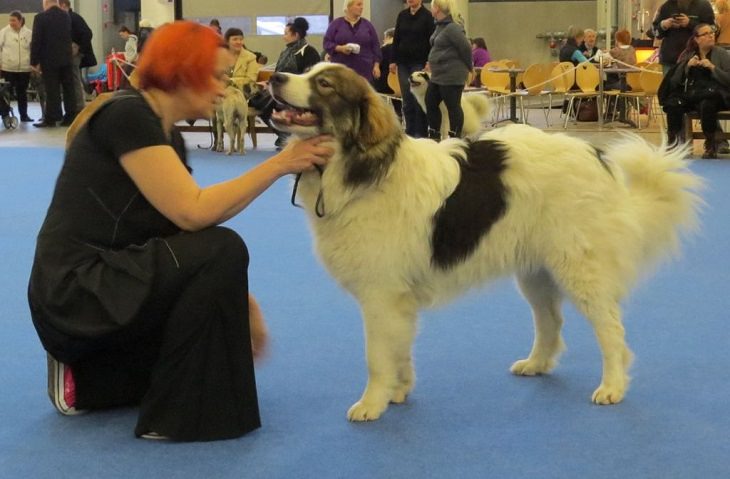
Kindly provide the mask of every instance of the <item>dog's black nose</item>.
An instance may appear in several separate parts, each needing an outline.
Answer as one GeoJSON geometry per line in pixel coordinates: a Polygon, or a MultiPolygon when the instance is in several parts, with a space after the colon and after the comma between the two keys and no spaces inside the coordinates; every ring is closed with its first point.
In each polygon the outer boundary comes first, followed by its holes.
{"type": "Polygon", "coordinates": [[[287,82],[288,78],[287,75],[280,73],[275,73],[269,78],[269,83],[273,85],[281,85],[287,82]]]}

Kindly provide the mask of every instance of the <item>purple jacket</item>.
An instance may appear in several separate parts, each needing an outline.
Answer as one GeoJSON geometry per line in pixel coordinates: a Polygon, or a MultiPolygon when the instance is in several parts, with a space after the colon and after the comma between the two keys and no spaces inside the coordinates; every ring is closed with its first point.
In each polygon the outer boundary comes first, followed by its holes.
{"type": "Polygon", "coordinates": [[[323,47],[329,53],[332,62],[346,65],[368,80],[372,80],[372,72],[374,65],[381,60],[380,42],[376,30],[370,21],[360,18],[354,27],[343,17],[338,17],[331,22],[323,39],[323,47]],[[347,55],[335,51],[335,47],[349,43],[356,43],[360,45],[360,53],[347,55]]]}
{"type": "Polygon", "coordinates": [[[477,48],[472,50],[472,55],[474,67],[482,67],[487,63],[491,61],[491,56],[487,49],[477,48]]]}

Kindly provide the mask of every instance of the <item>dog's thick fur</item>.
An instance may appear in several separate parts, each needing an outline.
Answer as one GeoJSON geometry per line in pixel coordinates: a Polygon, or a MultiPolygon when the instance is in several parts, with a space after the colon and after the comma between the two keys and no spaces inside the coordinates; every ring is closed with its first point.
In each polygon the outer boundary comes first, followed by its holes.
{"type": "MultiPolygon", "coordinates": [[[[461,105],[464,117],[464,121],[461,133],[462,137],[470,136],[483,130],[482,122],[485,121],[490,113],[490,103],[487,97],[482,93],[463,93],[461,100],[461,105]]],[[[430,79],[429,73],[424,72],[414,72],[409,76],[410,91],[413,94],[424,113],[426,112],[425,97],[426,92],[430,79]]],[[[447,109],[443,102],[439,105],[442,116],[442,121],[440,131],[442,138],[449,138],[450,123],[447,109]]]]}
{"type": "Polygon", "coordinates": [[[227,132],[229,139],[229,147],[226,154],[230,155],[235,151],[242,155],[245,154],[244,142],[244,138],[248,123],[248,105],[243,92],[238,88],[234,86],[227,86],[223,100],[216,106],[216,143],[214,147],[214,151],[221,152],[224,150],[224,131],[227,132]]]}
{"type": "Polygon", "coordinates": [[[321,175],[316,171],[303,173],[297,195],[308,212],[318,252],[329,272],[360,302],[366,334],[369,379],[362,397],[349,409],[348,418],[357,421],[378,419],[390,402],[403,403],[415,384],[411,354],[419,309],[437,304],[496,277],[513,274],[533,311],[535,339],[528,357],[515,362],[510,369],[514,374],[530,376],[550,372],[563,348],[561,302],[566,296],[594,327],[603,358],[603,378],[591,398],[597,404],[621,402],[627,389],[632,355],[625,342],[620,303],[646,267],[678,246],[679,229],[695,226],[701,180],[685,169],[686,150],[652,146],[637,136],[627,135],[601,153],[584,141],[561,134],[549,134],[525,125],[512,125],[484,133],[472,141],[453,139],[440,142],[406,137],[397,126],[395,116],[362,78],[342,65],[320,64],[304,75],[275,74],[270,81],[274,98],[298,109],[275,116],[278,127],[304,137],[322,133],[333,134],[336,152],[321,175]]]}

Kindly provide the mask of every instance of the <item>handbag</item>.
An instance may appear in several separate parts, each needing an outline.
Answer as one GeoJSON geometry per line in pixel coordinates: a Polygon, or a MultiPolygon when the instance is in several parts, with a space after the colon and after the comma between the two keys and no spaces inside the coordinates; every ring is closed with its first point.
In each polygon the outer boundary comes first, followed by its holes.
{"type": "Polygon", "coordinates": [[[577,121],[586,122],[593,122],[598,121],[598,111],[597,102],[593,99],[588,99],[580,102],[580,105],[577,114],[577,121]]]}
{"type": "Polygon", "coordinates": [[[268,89],[260,89],[249,98],[248,103],[249,107],[253,108],[257,110],[262,111],[268,108],[274,101],[268,89]]]}

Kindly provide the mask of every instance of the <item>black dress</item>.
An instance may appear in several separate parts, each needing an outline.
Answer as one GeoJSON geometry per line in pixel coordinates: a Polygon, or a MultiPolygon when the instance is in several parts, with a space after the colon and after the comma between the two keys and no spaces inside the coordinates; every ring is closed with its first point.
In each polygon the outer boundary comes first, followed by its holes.
{"type": "Polygon", "coordinates": [[[120,92],[82,127],[68,150],[45,221],[38,236],[35,257],[29,285],[29,302],[34,325],[45,349],[57,359],[72,366],[76,384],[76,409],[92,409],[139,403],[141,411],[135,433],[139,435],[152,431],[180,441],[211,440],[237,437],[260,426],[248,320],[248,252],[242,239],[228,228],[214,227],[192,233],[184,232],[152,207],[123,169],[118,159],[125,153],[149,146],[170,145],[187,167],[183,139],[176,130],[168,140],[159,119],[139,92],[120,92]]]}

